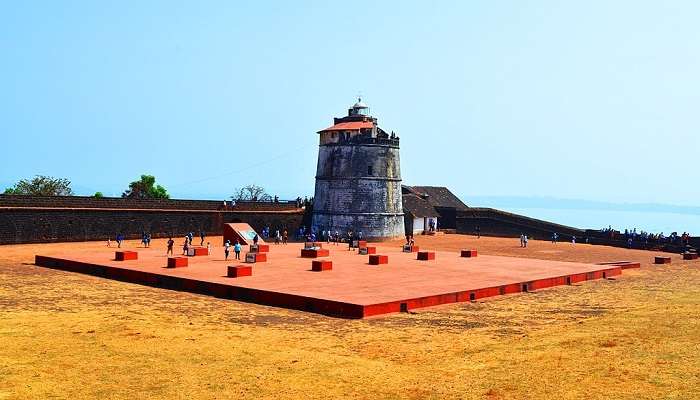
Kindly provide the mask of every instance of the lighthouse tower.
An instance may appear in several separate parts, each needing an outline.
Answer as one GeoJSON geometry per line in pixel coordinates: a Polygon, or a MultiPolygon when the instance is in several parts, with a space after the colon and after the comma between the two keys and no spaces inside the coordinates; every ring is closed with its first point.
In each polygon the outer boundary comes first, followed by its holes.
{"type": "Polygon", "coordinates": [[[377,126],[377,119],[371,116],[368,108],[359,97],[357,103],[350,108],[346,117],[334,118],[334,125],[319,132],[320,137],[312,223],[316,233],[325,230],[337,231],[344,235],[350,230],[356,233],[362,232],[364,237],[372,239],[386,239],[404,236],[404,216],[402,208],[402,197],[399,150],[399,139],[393,132],[389,134],[377,126]]]}

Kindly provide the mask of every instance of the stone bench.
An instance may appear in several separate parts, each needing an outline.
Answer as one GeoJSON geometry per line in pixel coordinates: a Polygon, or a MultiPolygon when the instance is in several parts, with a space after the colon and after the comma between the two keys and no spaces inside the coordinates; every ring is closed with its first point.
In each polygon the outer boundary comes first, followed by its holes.
{"type": "Polygon", "coordinates": [[[697,253],[693,253],[687,252],[688,253],[683,253],[683,260],[694,260],[698,259],[698,255],[697,253]]]}
{"type": "Polygon", "coordinates": [[[167,268],[174,268],[187,267],[188,265],[188,259],[189,258],[177,256],[179,257],[169,257],[167,263],[167,268]]]}
{"type": "Polygon", "coordinates": [[[189,247],[187,253],[188,256],[208,256],[209,254],[209,249],[206,247],[189,247]]]}
{"type": "Polygon", "coordinates": [[[128,251],[124,250],[126,251],[116,251],[115,254],[115,260],[118,261],[137,260],[138,258],[138,252],[134,251],[128,251]]]}
{"type": "Polygon", "coordinates": [[[663,256],[657,256],[656,255],[654,264],[670,264],[671,262],[671,257],[663,256]]]}
{"type": "Polygon", "coordinates": [[[418,252],[419,250],[419,246],[413,245],[413,246],[406,244],[402,246],[402,251],[406,253],[418,252]]]}
{"type": "Polygon", "coordinates": [[[473,257],[477,257],[477,250],[471,249],[469,250],[461,250],[461,257],[471,258],[473,257]]]}
{"type": "Polygon", "coordinates": [[[435,260],[435,252],[427,251],[419,251],[417,254],[417,260],[425,261],[434,260],[435,260]]]}
{"type": "Polygon", "coordinates": [[[371,265],[375,265],[388,264],[388,256],[384,255],[379,255],[375,254],[373,255],[369,255],[369,264],[371,265]]]}
{"type": "Polygon", "coordinates": [[[358,254],[361,255],[365,255],[376,254],[377,250],[375,246],[366,246],[364,247],[360,247],[359,250],[358,254]]]}
{"type": "Polygon", "coordinates": [[[266,244],[260,244],[256,245],[250,245],[249,252],[254,253],[266,253],[270,251],[270,246],[266,244]]]}
{"type": "Polygon", "coordinates": [[[227,269],[227,277],[235,278],[239,277],[248,276],[252,276],[252,266],[238,265],[236,266],[228,266],[227,269]]]}
{"type": "Polygon", "coordinates": [[[329,251],[328,249],[316,248],[308,248],[306,249],[302,249],[301,252],[301,257],[303,258],[307,258],[328,257],[329,255],[329,251]]]}
{"type": "Polygon", "coordinates": [[[312,261],[312,271],[317,272],[328,271],[332,270],[332,261],[326,260],[316,260],[312,261]]]}
{"type": "Polygon", "coordinates": [[[248,252],[245,256],[245,262],[248,263],[253,263],[266,262],[267,260],[267,253],[259,253],[248,252]]]}

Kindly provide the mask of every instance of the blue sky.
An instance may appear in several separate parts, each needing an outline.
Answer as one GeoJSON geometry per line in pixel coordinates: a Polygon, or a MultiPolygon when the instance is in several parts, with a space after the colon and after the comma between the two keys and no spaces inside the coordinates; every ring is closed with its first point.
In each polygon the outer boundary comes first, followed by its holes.
{"type": "Polygon", "coordinates": [[[0,3],[0,132],[4,149],[0,167],[0,185],[9,186],[21,178],[42,174],[70,178],[78,193],[118,195],[141,173],[151,173],[176,197],[220,199],[229,196],[235,187],[254,182],[285,199],[313,194],[318,139],[315,132],[330,125],[334,116],[342,116],[360,91],[384,129],[396,131],[401,137],[402,175],[406,184],[447,186],[469,203],[469,196],[538,196],[606,201],[697,205],[700,189],[695,174],[699,152],[700,42],[700,2],[593,1],[583,2],[540,1],[330,2],[25,1],[0,3]]]}

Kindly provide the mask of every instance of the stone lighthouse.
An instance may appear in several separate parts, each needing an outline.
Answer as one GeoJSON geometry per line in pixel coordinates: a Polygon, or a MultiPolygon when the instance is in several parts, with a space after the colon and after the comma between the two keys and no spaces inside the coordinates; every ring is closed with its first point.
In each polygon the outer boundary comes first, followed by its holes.
{"type": "Polygon", "coordinates": [[[325,230],[338,231],[344,236],[350,229],[357,235],[360,231],[366,239],[386,239],[404,236],[404,213],[403,215],[399,149],[399,139],[393,132],[389,134],[378,126],[377,119],[371,116],[368,108],[358,97],[358,102],[349,109],[347,117],[335,118],[333,126],[320,131],[319,150],[316,177],[312,224],[316,233],[325,230]]]}

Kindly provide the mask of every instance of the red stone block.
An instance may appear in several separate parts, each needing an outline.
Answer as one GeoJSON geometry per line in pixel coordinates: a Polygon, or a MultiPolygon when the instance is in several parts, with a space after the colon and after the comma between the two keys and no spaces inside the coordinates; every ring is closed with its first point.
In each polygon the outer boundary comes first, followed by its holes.
{"type": "Polygon", "coordinates": [[[248,252],[250,253],[246,253],[245,259],[246,263],[253,263],[266,262],[267,260],[267,253],[256,253],[248,252]]]}
{"type": "Polygon", "coordinates": [[[435,252],[425,251],[419,251],[417,254],[417,260],[427,261],[430,260],[435,260],[435,252]]]}
{"type": "Polygon", "coordinates": [[[365,255],[376,254],[377,250],[375,246],[367,246],[365,247],[360,247],[359,252],[358,254],[363,255],[365,255]]]}
{"type": "Polygon", "coordinates": [[[167,264],[167,268],[172,268],[187,267],[188,265],[188,259],[185,257],[169,257],[168,260],[167,264]]]}
{"type": "Polygon", "coordinates": [[[684,253],[683,255],[683,259],[686,260],[694,260],[698,259],[698,254],[696,253],[684,253]]]}
{"type": "Polygon", "coordinates": [[[384,255],[378,255],[374,254],[369,256],[369,264],[372,265],[388,264],[388,256],[384,255]]]}
{"type": "Polygon", "coordinates": [[[310,258],[325,257],[329,256],[329,250],[320,248],[318,249],[302,249],[301,252],[301,257],[306,258],[310,258]]]}
{"type": "Polygon", "coordinates": [[[477,257],[477,250],[472,249],[470,250],[461,250],[461,257],[465,257],[469,258],[473,257],[477,257]]]}
{"type": "Polygon", "coordinates": [[[193,256],[207,256],[209,255],[209,251],[208,248],[204,247],[194,247],[193,250],[193,256]]]}
{"type": "Polygon", "coordinates": [[[265,253],[269,252],[270,247],[266,244],[260,244],[256,245],[250,245],[249,252],[252,253],[265,253]]]}
{"type": "Polygon", "coordinates": [[[323,271],[327,271],[332,270],[332,261],[326,260],[315,260],[313,261],[312,262],[312,271],[320,272],[323,271]]]}
{"type": "Polygon", "coordinates": [[[670,264],[671,262],[671,257],[661,256],[656,256],[655,259],[655,264],[670,264]]]}
{"type": "Polygon", "coordinates": [[[419,250],[419,247],[414,245],[413,246],[406,244],[404,244],[402,248],[402,251],[408,253],[416,252],[416,254],[419,250]]]}
{"type": "Polygon", "coordinates": [[[252,266],[239,265],[237,266],[228,266],[227,269],[227,276],[230,277],[234,278],[246,276],[251,276],[252,274],[252,266]]]}
{"type": "Polygon", "coordinates": [[[115,254],[115,260],[118,261],[137,260],[138,258],[138,253],[135,251],[116,251],[115,254]]]}

